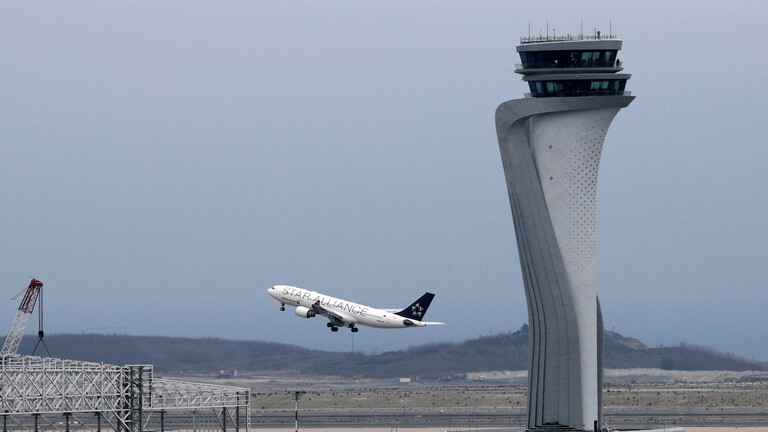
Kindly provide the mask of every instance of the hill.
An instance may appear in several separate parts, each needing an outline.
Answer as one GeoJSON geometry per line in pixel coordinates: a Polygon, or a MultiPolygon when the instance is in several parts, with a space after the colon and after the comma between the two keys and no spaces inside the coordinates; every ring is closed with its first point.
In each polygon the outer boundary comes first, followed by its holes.
{"type": "MultiPolygon", "coordinates": [[[[117,364],[153,364],[158,372],[181,372],[204,373],[235,369],[241,371],[295,373],[315,375],[336,375],[378,378],[406,376],[438,377],[477,371],[506,370],[526,370],[528,362],[528,328],[524,325],[519,331],[477,338],[459,343],[444,343],[413,347],[405,350],[373,354],[313,350],[285,344],[253,341],[238,341],[210,338],[201,339],[139,336],[87,334],[82,335],[72,334],[51,335],[46,337],[47,345],[57,357],[117,364]]],[[[711,349],[683,344],[674,347],[650,348],[636,339],[628,338],[613,332],[605,332],[605,364],[607,368],[655,368],[683,370],[768,370],[767,365],[711,349]]],[[[30,353],[36,341],[34,337],[26,337],[22,343],[19,353],[30,353]]]]}

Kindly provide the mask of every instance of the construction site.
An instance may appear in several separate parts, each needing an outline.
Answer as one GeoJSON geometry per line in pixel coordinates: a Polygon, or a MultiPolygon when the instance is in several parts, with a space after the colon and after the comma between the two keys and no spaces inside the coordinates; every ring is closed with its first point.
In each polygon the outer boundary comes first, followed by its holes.
{"type": "Polygon", "coordinates": [[[0,352],[0,409],[3,431],[92,431],[113,430],[117,432],[133,432],[177,430],[194,431],[250,431],[250,391],[246,388],[189,382],[153,377],[153,365],[117,365],[64,359],[51,357],[44,341],[43,318],[43,283],[33,278],[28,287],[20,292],[14,299],[21,297],[20,305],[0,352]],[[36,305],[39,319],[38,341],[32,355],[19,355],[17,350],[36,305]],[[46,356],[34,356],[39,348],[46,356]]]}

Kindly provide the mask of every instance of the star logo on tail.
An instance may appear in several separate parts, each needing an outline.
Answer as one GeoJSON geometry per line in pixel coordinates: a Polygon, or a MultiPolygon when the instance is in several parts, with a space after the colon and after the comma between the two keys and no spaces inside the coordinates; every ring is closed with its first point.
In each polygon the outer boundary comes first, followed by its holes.
{"type": "Polygon", "coordinates": [[[422,317],[424,309],[418,303],[412,306],[412,314],[418,316],[418,317],[422,317]]]}

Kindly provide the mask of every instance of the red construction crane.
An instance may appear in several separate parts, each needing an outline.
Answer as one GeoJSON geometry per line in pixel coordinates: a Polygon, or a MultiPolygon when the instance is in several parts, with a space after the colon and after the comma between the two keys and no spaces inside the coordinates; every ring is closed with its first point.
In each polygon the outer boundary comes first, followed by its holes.
{"type": "Polygon", "coordinates": [[[21,292],[11,300],[17,299],[23,292],[24,294],[14,320],[0,352],[0,356],[4,355],[15,354],[18,349],[20,343],[25,329],[40,294],[43,283],[38,280],[33,278],[26,290],[21,292]]]}

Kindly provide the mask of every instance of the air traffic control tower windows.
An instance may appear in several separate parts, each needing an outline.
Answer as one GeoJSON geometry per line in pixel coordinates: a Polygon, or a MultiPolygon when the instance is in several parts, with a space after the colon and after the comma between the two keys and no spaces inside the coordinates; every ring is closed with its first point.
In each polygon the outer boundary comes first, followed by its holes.
{"type": "Polygon", "coordinates": [[[536,51],[520,52],[522,64],[522,69],[570,68],[611,67],[616,67],[620,66],[616,63],[618,50],[596,50],[594,51],[536,51]]]}
{"type": "Polygon", "coordinates": [[[585,96],[610,95],[622,95],[624,91],[626,83],[626,79],[604,79],[600,80],[569,80],[547,81],[532,81],[528,82],[532,97],[585,96]]]}
{"type": "Polygon", "coordinates": [[[537,38],[521,38],[521,44],[516,49],[523,63],[517,65],[515,73],[522,74],[530,89],[529,97],[580,97],[628,95],[625,91],[626,82],[632,75],[620,73],[623,69],[617,56],[623,41],[613,38],[603,38],[580,35],[576,36],[537,38]]]}

